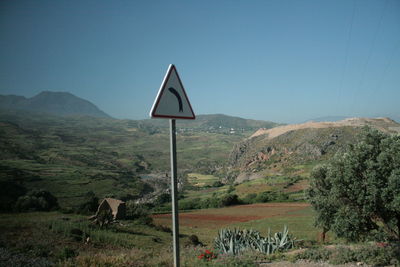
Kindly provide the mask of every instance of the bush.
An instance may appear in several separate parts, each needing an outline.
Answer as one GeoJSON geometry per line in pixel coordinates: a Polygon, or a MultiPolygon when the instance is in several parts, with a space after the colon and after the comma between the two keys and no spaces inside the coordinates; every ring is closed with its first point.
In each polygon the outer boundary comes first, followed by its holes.
{"type": "Polygon", "coordinates": [[[197,235],[190,235],[185,243],[185,246],[203,246],[203,244],[199,239],[197,235]]]}
{"type": "Polygon", "coordinates": [[[78,211],[78,213],[83,214],[90,214],[96,212],[98,208],[99,202],[99,198],[94,195],[96,194],[92,191],[90,191],[86,193],[84,200],[80,205],[78,211]]]}
{"type": "Polygon", "coordinates": [[[296,255],[295,258],[296,260],[303,259],[314,261],[329,261],[329,263],[337,265],[338,264],[345,264],[351,262],[363,262],[369,265],[376,266],[381,266],[394,265],[399,266],[400,262],[400,247],[397,245],[389,245],[385,247],[371,246],[369,245],[353,250],[349,248],[341,247],[334,249],[330,250],[323,248],[315,248],[309,249],[303,252],[296,255]]]}
{"type": "Polygon", "coordinates": [[[217,208],[221,207],[220,199],[216,197],[214,198],[210,198],[202,200],[200,204],[200,208],[217,208]]]}
{"type": "Polygon", "coordinates": [[[375,266],[380,266],[393,265],[400,266],[400,245],[392,245],[387,247],[382,247],[372,246],[364,247],[356,251],[357,259],[358,261],[362,261],[368,264],[375,266]]]}
{"type": "Polygon", "coordinates": [[[147,207],[143,205],[136,204],[132,201],[128,201],[126,204],[126,218],[131,220],[135,220],[139,224],[151,225],[153,221],[151,217],[149,215],[149,211],[147,207]]]}
{"type": "Polygon", "coordinates": [[[187,210],[198,209],[202,208],[201,201],[199,198],[195,198],[195,199],[188,200],[184,200],[179,202],[179,209],[182,210],[187,210]]]}
{"type": "Polygon", "coordinates": [[[19,211],[48,211],[55,210],[59,208],[58,202],[56,197],[53,196],[50,192],[43,190],[32,190],[26,195],[18,198],[17,202],[15,206],[16,210],[19,211]]]}
{"type": "Polygon", "coordinates": [[[251,194],[247,194],[242,200],[243,203],[248,204],[252,204],[256,203],[257,199],[257,194],[255,193],[249,193],[251,194]]]}
{"type": "Polygon", "coordinates": [[[255,203],[263,203],[268,202],[274,199],[274,194],[271,192],[266,191],[266,192],[259,193],[256,197],[255,199],[255,203]]]}
{"type": "Polygon", "coordinates": [[[237,205],[241,203],[240,202],[238,196],[235,194],[230,194],[223,196],[220,200],[220,206],[224,207],[227,206],[237,205]]]}
{"type": "Polygon", "coordinates": [[[215,181],[212,185],[212,187],[222,187],[224,184],[220,181],[215,181]]]}
{"type": "Polygon", "coordinates": [[[230,185],[227,191],[228,195],[229,194],[235,191],[235,187],[232,185],[230,185]]]}
{"type": "Polygon", "coordinates": [[[359,253],[355,251],[348,248],[340,247],[339,248],[332,252],[330,256],[329,263],[336,265],[340,264],[344,264],[350,262],[357,262],[359,258],[358,254],[359,253]]]}
{"type": "Polygon", "coordinates": [[[330,257],[332,253],[331,251],[324,248],[310,248],[312,249],[308,249],[296,255],[295,258],[296,260],[303,259],[313,261],[327,261],[330,257]]]}
{"type": "Polygon", "coordinates": [[[274,200],[280,202],[284,202],[289,200],[289,195],[283,192],[279,192],[276,196],[274,200]]]}
{"type": "Polygon", "coordinates": [[[159,195],[158,195],[154,202],[154,205],[162,205],[162,204],[171,202],[171,195],[168,193],[163,193],[159,195]]]}

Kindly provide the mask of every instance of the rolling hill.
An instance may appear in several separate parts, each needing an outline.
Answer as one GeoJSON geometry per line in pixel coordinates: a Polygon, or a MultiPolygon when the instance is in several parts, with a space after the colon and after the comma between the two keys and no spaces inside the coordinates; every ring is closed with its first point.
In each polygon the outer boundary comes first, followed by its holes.
{"type": "Polygon", "coordinates": [[[26,98],[22,96],[10,95],[0,95],[0,108],[6,110],[23,110],[62,116],[71,115],[81,115],[107,118],[111,117],[96,106],[90,102],[81,98],[77,97],[70,93],[66,92],[56,92],[44,91],[31,98],[26,98]]]}
{"type": "MultiPolygon", "coordinates": [[[[58,197],[60,204],[65,207],[78,205],[88,191],[93,191],[99,198],[112,195],[124,199],[135,199],[140,198],[156,189],[154,183],[146,181],[147,174],[163,178],[169,171],[169,133],[167,127],[157,126],[158,120],[149,120],[139,121],[92,117],[79,115],[59,116],[22,110],[0,110],[0,183],[9,182],[16,183],[28,189],[39,188],[47,189],[58,197]]],[[[248,120],[221,115],[199,116],[201,123],[193,123],[187,128],[178,125],[177,141],[178,145],[178,163],[180,175],[186,172],[208,173],[222,170],[235,143],[250,135],[252,126],[239,133],[231,133],[225,131],[240,124],[225,123],[223,119],[246,122],[248,120]],[[215,125],[215,118],[219,118],[217,123],[226,126],[214,132],[204,130],[205,125],[215,125]],[[209,122],[207,118],[214,119],[209,122]]],[[[256,122],[265,126],[269,123],[256,122]]],[[[246,128],[246,123],[240,125],[246,128]]]]}
{"type": "MultiPolygon", "coordinates": [[[[208,114],[204,115],[197,115],[195,120],[177,120],[177,127],[182,128],[188,130],[199,130],[209,132],[229,133],[242,134],[246,135],[255,130],[262,128],[269,129],[283,124],[280,124],[275,122],[247,119],[220,114],[208,114]]],[[[140,121],[144,124],[154,126],[156,127],[165,128],[169,127],[168,120],[158,119],[148,119],[140,121]]]]}
{"type": "Polygon", "coordinates": [[[249,179],[253,179],[270,175],[295,174],[308,174],[312,166],[331,157],[338,151],[343,149],[349,144],[356,142],[357,136],[365,125],[387,133],[396,133],[400,132],[400,124],[388,118],[350,118],[341,121],[333,122],[311,122],[281,126],[270,129],[259,129],[252,135],[236,145],[231,154],[230,159],[231,168],[237,171],[238,175],[232,178],[238,182],[249,179]]]}

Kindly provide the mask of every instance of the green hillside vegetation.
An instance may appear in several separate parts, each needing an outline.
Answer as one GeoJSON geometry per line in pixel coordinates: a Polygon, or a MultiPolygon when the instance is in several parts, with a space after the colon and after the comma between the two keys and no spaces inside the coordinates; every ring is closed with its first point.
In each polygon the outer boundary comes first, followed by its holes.
{"type": "MultiPolygon", "coordinates": [[[[157,174],[169,173],[169,151],[168,126],[159,125],[160,121],[137,121],[79,116],[61,117],[17,111],[1,111],[0,116],[0,191],[2,206],[2,212],[17,202],[18,211],[45,210],[50,212],[3,213],[0,220],[1,237],[0,242],[1,264],[27,266],[33,262],[42,266],[60,265],[65,266],[167,266],[172,265],[171,246],[171,225],[170,212],[170,195],[165,191],[154,198],[153,204],[136,204],[132,201],[151,194],[156,190],[157,174]],[[98,200],[106,196],[113,196],[127,201],[127,219],[114,224],[97,225],[84,216],[71,213],[70,208],[93,213],[98,200]],[[153,213],[149,218],[149,207],[153,213]]],[[[180,126],[177,138],[179,175],[183,187],[179,195],[182,266],[252,266],[274,260],[295,260],[303,259],[345,263],[357,260],[378,265],[398,264],[398,246],[379,238],[380,243],[360,243],[341,247],[342,240],[329,231],[324,238],[330,245],[329,249],[317,245],[322,231],[313,225],[316,214],[307,202],[305,191],[309,186],[309,174],[316,165],[330,160],[336,152],[344,151],[352,144],[357,143],[362,128],[349,126],[333,128],[293,130],[271,139],[264,135],[248,138],[252,132],[250,127],[242,132],[231,132],[231,127],[222,127],[212,132],[200,124],[192,127],[180,126]],[[309,249],[286,253],[283,251],[270,255],[248,251],[237,257],[226,255],[217,250],[214,242],[220,230],[239,229],[244,232],[250,229],[260,232],[262,236],[268,236],[269,228],[273,233],[281,230],[286,224],[297,241],[294,246],[309,249]],[[206,254],[218,257],[204,263],[202,256],[206,254]]]]}
{"type": "Polygon", "coordinates": [[[232,175],[231,179],[238,181],[274,175],[299,175],[304,177],[308,177],[312,169],[317,163],[325,161],[329,159],[336,153],[342,151],[348,146],[357,142],[359,136],[364,126],[368,126],[387,133],[396,133],[400,128],[398,123],[387,118],[378,118],[376,119],[352,119],[352,120],[333,123],[328,127],[322,123],[316,128],[301,127],[302,125],[292,125],[274,128],[275,132],[279,132],[279,129],[286,129],[272,137],[268,136],[268,131],[264,134],[245,139],[235,146],[230,156],[230,165],[232,170],[236,171],[236,175],[232,175]]]}
{"type": "MultiPolygon", "coordinates": [[[[13,181],[29,190],[35,188],[43,188],[54,194],[59,200],[60,207],[73,207],[78,205],[83,199],[87,192],[92,191],[100,198],[107,196],[112,196],[127,200],[142,197],[154,189],[140,179],[140,175],[151,173],[169,173],[169,135],[168,128],[158,126],[159,120],[149,121],[116,120],[109,118],[97,118],[81,116],[75,116],[63,117],[19,111],[1,111],[0,116],[0,147],[2,152],[0,156],[1,182],[13,181]]],[[[202,127],[196,126],[189,129],[180,127],[177,137],[178,147],[178,164],[180,173],[195,172],[202,174],[216,173],[223,178],[223,167],[226,163],[231,147],[252,131],[249,127],[243,132],[234,133],[214,132],[206,132],[202,127]]]]}
{"type": "MultiPolygon", "coordinates": [[[[177,127],[182,128],[187,130],[200,129],[207,132],[228,133],[233,131],[237,134],[252,134],[256,130],[260,128],[265,128],[267,129],[282,125],[274,122],[247,119],[236,117],[229,116],[221,114],[211,114],[207,115],[198,115],[195,120],[177,120],[177,127]]],[[[147,120],[141,121],[146,124],[153,125],[159,127],[165,128],[169,127],[168,120],[152,120],[147,120]]]]}

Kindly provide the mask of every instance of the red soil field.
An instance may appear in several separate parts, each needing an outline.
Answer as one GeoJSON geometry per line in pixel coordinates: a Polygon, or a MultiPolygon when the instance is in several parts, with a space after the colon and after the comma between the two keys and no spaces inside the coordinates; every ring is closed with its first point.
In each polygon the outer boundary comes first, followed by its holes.
{"type": "MultiPolygon", "coordinates": [[[[180,213],[179,216],[179,225],[193,227],[202,227],[206,225],[210,228],[214,228],[238,222],[244,222],[262,219],[277,216],[287,216],[285,217],[298,216],[295,214],[290,214],[291,212],[303,209],[309,207],[309,204],[305,203],[261,203],[263,204],[242,205],[217,209],[207,209],[190,212],[180,213]]],[[[161,214],[152,216],[157,224],[170,225],[171,223],[171,214],[161,214]]]]}

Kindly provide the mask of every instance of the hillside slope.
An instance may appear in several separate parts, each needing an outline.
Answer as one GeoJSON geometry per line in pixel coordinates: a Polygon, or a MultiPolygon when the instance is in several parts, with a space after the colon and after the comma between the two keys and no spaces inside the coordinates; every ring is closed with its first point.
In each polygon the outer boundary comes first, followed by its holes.
{"type": "Polygon", "coordinates": [[[369,126],[387,133],[393,133],[400,132],[400,124],[388,118],[352,118],[336,122],[310,122],[301,124],[287,125],[277,127],[270,129],[260,129],[251,136],[235,146],[230,156],[230,166],[239,173],[234,180],[239,176],[238,181],[244,180],[253,177],[262,177],[269,174],[283,174],[287,173],[298,174],[309,171],[303,167],[308,164],[313,165],[321,161],[328,159],[338,151],[343,149],[348,145],[356,142],[358,133],[361,131],[363,126],[369,126]]]}
{"type": "Polygon", "coordinates": [[[7,110],[24,110],[63,116],[68,115],[81,115],[106,118],[111,117],[90,102],[81,98],[77,97],[70,93],[66,92],[56,92],[44,91],[31,98],[26,98],[21,96],[9,95],[0,95],[0,108],[7,110]]]}
{"type": "MultiPolygon", "coordinates": [[[[208,114],[204,115],[197,115],[195,120],[177,120],[177,128],[192,129],[211,132],[228,133],[246,134],[250,131],[254,132],[256,129],[262,128],[269,129],[283,124],[281,124],[274,122],[248,119],[220,114],[208,114]]],[[[165,128],[169,127],[168,120],[158,119],[148,119],[140,121],[144,124],[149,125],[157,127],[165,128]]]]}
{"type": "MultiPolygon", "coordinates": [[[[69,116],[65,117],[34,113],[20,110],[6,111],[0,109],[0,183],[10,181],[19,183],[28,189],[37,188],[47,189],[58,197],[62,206],[76,206],[88,191],[92,191],[99,197],[114,195],[120,198],[140,198],[152,191],[154,187],[149,178],[154,176],[165,178],[165,174],[170,170],[169,132],[167,128],[158,127],[138,121],[88,117],[84,116],[69,116]]],[[[179,176],[184,172],[208,173],[218,170],[226,163],[232,146],[242,139],[245,135],[220,133],[208,133],[200,129],[177,133],[179,176]]]]}

